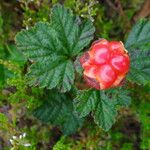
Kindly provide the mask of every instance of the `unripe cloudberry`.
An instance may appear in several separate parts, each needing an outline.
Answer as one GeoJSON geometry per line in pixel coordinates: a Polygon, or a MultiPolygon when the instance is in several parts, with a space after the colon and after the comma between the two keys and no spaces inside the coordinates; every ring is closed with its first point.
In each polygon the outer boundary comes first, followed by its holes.
{"type": "Polygon", "coordinates": [[[80,62],[84,70],[83,75],[84,73],[84,78],[88,85],[91,87],[98,89],[106,89],[119,86],[125,77],[125,76],[129,70],[130,62],[130,60],[126,50],[122,42],[114,41],[110,41],[110,42],[104,39],[100,40],[99,40],[93,43],[89,51],[83,54],[80,59],[80,62]]]}

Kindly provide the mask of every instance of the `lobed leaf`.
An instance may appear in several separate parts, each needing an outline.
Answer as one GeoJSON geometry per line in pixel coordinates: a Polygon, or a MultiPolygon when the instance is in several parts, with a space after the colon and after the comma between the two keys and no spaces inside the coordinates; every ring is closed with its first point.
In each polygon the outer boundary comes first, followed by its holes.
{"type": "Polygon", "coordinates": [[[149,19],[145,20],[147,19],[142,19],[138,21],[134,26],[129,34],[129,35],[126,41],[125,45],[127,49],[128,50],[137,49],[135,48],[145,49],[150,48],[150,21],[149,19]]]}
{"type": "Polygon", "coordinates": [[[92,113],[92,114],[96,123],[97,124],[106,131],[108,131],[115,122],[115,117],[116,119],[118,105],[121,106],[128,106],[130,103],[131,99],[129,95],[129,91],[119,88],[117,89],[112,89],[105,91],[100,91],[91,89],[89,90],[79,91],[78,95],[74,100],[74,107],[80,118],[87,116],[91,111],[92,113]]]}
{"type": "Polygon", "coordinates": [[[117,106],[126,107],[130,105],[131,103],[130,91],[126,89],[125,89],[122,87],[119,88],[111,89],[107,91],[107,94],[109,98],[110,96],[112,100],[113,99],[114,104],[117,106]]]}
{"type": "Polygon", "coordinates": [[[82,22],[81,21],[79,17],[73,15],[71,10],[65,8],[61,5],[58,4],[53,7],[51,16],[52,24],[53,27],[58,34],[59,41],[62,43],[63,47],[62,51],[66,51],[69,56],[76,56],[82,49],[88,45],[93,38],[93,34],[95,30],[95,29],[91,21],[89,20],[82,22]]]}
{"type": "Polygon", "coordinates": [[[130,72],[127,77],[128,80],[132,82],[134,82],[141,85],[143,84],[144,85],[150,83],[150,51],[146,51],[138,50],[139,49],[131,51],[131,67],[130,72]]]}
{"type": "Polygon", "coordinates": [[[69,91],[71,88],[71,86],[74,82],[74,68],[73,64],[72,57],[77,55],[81,50],[89,44],[93,37],[93,34],[95,30],[92,23],[89,20],[82,23],[80,20],[80,25],[77,21],[77,17],[72,14],[71,10],[67,9],[62,6],[58,4],[53,7],[51,15],[51,22],[49,23],[39,22],[32,28],[28,30],[24,30],[17,34],[16,38],[16,42],[19,49],[23,51],[27,58],[33,62],[29,70],[30,70],[26,77],[29,79],[29,84],[35,86],[37,85],[42,88],[46,87],[47,89],[51,89],[57,87],[63,92],[69,91]]]}
{"type": "Polygon", "coordinates": [[[40,107],[35,110],[33,114],[34,114],[35,118],[36,117],[42,121],[46,123],[52,123],[50,124],[61,126],[62,130],[64,134],[69,134],[74,133],[77,129],[78,128],[82,125],[83,119],[80,119],[74,111],[73,109],[73,105],[70,97],[68,94],[60,94],[59,92],[52,90],[47,92],[47,98],[40,107]]]}
{"type": "Polygon", "coordinates": [[[150,62],[150,20],[143,19],[145,20],[141,20],[138,22],[136,24],[130,32],[125,45],[126,45],[127,50],[129,50],[131,61],[130,73],[128,74],[127,79],[138,84],[143,85],[150,83],[150,68],[149,70],[150,62]]]}
{"type": "Polygon", "coordinates": [[[95,92],[93,89],[89,89],[91,90],[79,91],[78,95],[74,100],[74,105],[75,109],[77,112],[79,116],[80,118],[81,116],[81,118],[86,116],[92,111],[95,109],[97,101],[98,101],[97,96],[96,90],[95,92]]]}
{"type": "Polygon", "coordinates": [[[100,99],[101,99],[95,109],[93,113],[94,120],[96,123],[97,124],[106,131],[108,131],[115,122],[115,118],[117,114],[117,111],[114,104],[113,100],[108,97],[108,95],[107,95],[103,92],[101,92],[100,95],[100,99]]]}

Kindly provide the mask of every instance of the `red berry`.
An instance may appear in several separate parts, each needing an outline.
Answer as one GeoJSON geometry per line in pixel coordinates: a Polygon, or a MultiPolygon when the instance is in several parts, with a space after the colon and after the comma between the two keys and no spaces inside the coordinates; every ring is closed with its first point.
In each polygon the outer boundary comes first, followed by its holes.
{"type": "Polygon", "coordinates": [[[89,65],[89,67],[88,65],[84,71],[84,75],[86,75],[86,76],[91,78],[95,78],[96,70],[97,69],[96,66],[93,65],[89,65]]]}
{"type": "Polygon", "coordinates": [[[109,41],[109,46],[110,50],[114,53],[124,53],[124,46],[122,42],[115,41],[111,41],[110,43],[109,41]]]}
{"type": "Polygon", "coordinates": [[[89,52],[91,59],[92,62],[96,64],[101,64],[99,65],[104,64],[109,60],[110,54],[108,47],[109,46],[104,45],[98,46],[100,45],[97,45],[93,47],[93,49],[89,52]]]}
{"type": "Polygon", "coordinates": [[[129,57],[125,55],[123,55],[119,54],[121,55],[117,55],[113,57],[112,57],[110,61],[112,66],[116,71],[117,73],[122,74],[127,73],[129,69],[129,65],[130,61],[129,63],[129,57]]]}
{"type": "Polygon", "coordinates": [[[104,64],[106,65],[103,65],[99,68],[98,69],[96,73],[96,79],[101,83],[99,84],[103,84],[99,86],[101,86],[101,89],[103,89],[107,88],[112,85],[116,78],[117,77],[116,74],[110,65],[104,64]]]}
{"type": "Polygon", "coordinates": [[[125,77],[126,73],[129,71],[130,61],[129,57],[125,48],[122,42],[114,41],[112,41],[110,42],[104,39],[96,41],[92,44],[92,45],[89,51],[84,54],[80,59],[80,62],[81,64],[84,69],[84,78],[89,86],[98,89],[106,89],[117,86],[120,86],[125,77]]]}

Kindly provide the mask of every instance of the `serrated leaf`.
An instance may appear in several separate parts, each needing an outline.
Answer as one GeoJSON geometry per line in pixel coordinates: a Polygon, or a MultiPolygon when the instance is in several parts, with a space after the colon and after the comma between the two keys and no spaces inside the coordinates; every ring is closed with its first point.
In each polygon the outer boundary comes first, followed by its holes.
{"type": "Polygon", "coordinates": [[[131,81],[132,82],[134,82],[141,85],[141,84],[146,85],[144,84],[150,83],[150,51],[146,51],[138,50],[139,49],[131,51],[131,67],[130,72],[127,77],[127,79],[131,81]]]}
{"type": "Polygon", "coordinates": [[[89,44],[93,37],[94,29],[93,24],[89,21],[79,24],[76,19],[77,17],[73,15],[71,11],[67,9],[60,5],[53,6],[51,17],[51,23],[46,23],[42,22],[38,23],[32,28],[28,30],[24,30],[18,34],[17,34],[16,38],[16,42],[19,49],[23,51],[27,58],[33,61],[33,65],[30,68],[30,70],[27,76],[29,79],[29,85],[38,85],[43,88],[51,89],[55,87],[60,88],[62,92],[70,91],[71,86],[74,82],[74,69],[72,60],[72,57],[77,55],[83,48],[89,44]]]}
{"type": "Polygon", "coordinates": [[[129,50],[131,61],[130,73],[128,74],[127,79],[131,81],[141,85],[141,84],[146,85],[144,84],[150,83],[150,67],[149,69],[150,63],[150,20],[144,20],[146,19],[142,20],[141,20],[138,22],[136,24],[133,28],[129,35],[125,45],[126,45],[127,50],[129,50]]]}
{"type": "Polygon", "coordinates": [[[98,99],[97,98],[97,92],[92,89],[90,90],[79,91],[78,95],[74,100],[74,105],[75,109],[77,112],[79,116],[80,118],[81,116],[81,118],[86,116],[92,111],[95,109],[98,99]]]}
{"type": "Polygon", "coordinates": [[[105,91],[100,91],[91,89],[89,90],[79,91],[78,95],[74,100],[74,107],[77,112],[79,116],[79,117],[83,117],[87,116],[90,112],[92,112],[94,119],[94,120],[96,123],[97,124],[106,131],[108,131],[115,122],[115,118],[117,114],[117,111],[118,105],[121,106],[128,106],[130,103],[131,99],[129,93],[129,91],[121,88],[117,88],[119,89],[112,89],[105,91]]]}
{"type": "Polygon", "coordinates": [[[93,113],[94,120],[96,123],[97,124],[106,131],[108,131],[112,126],[115,122],[115,118],[117,114],[117,111],[114,104],[113,100],[112,100],[103,92],[101,92],[100,97],[101,100],[100,100],[95,109],[93,113]]]}
{"type": "Polygon", "coordinates": [[[130,105],[131,103],[130,91],[121,87],[122,88],[117,88],[108,90],[107,93],[108,97],[112,97],[110,98],[113,99],[115,105],[120,105],[118,106],[126,107],[130,105]]]}
{"type": "Polygon", "coordinates": [[[71,10],[65,8],[61,5],[58,4],[53,7],[51,16],[52,24],[53,27],[60,36],[59,35],[59,39],[64,46],[63,45],[63,50],[68,52],[67,53],[71,56],[76,56],[82,49],[88,45],[93,38],[93,34],[95,30],[91,21],[89,20],[82,22],[81,21],[79,17],[73,15],[71,10]]]}
{"type": "Polygon", "coordinates": [[[58,92],[53,90],[47,92],[47,99],[45,100],[44,101],[42,105],[34,111],[34,115],[39,119],[44,122],[54,124],[52,125],[57,125],[62,127],[62,132],[63,130],[64,134],[70,134],[76,131],[81,125],[83,121],[82,119],[78,118],[77,114],[74,111],[72,102],[70,96],[67,94],[61,94],[58,92]]]}
{"type": "Polygon", "coordinates": [[[139,21],[138,21],[132,29],[131,32],[130,32],[126,42],[125,45],[128,51],[129,50],[130,50],[138,48],[145,49],[150,48],[150,20],[143,19],[139,21]]]}

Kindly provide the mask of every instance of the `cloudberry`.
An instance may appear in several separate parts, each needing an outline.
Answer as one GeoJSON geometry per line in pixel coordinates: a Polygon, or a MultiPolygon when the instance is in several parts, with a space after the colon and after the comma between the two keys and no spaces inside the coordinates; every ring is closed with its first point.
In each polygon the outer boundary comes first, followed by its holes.
{"type": "Polygon", "coordinates": [[[105,39],[100,40],[96,41],[92,44],[92,45],[89,51],[84,53],[81,57],[80,60],[80,62],[84,70],[83,75],[84,73],[84,78],[88,85],[91,87],[98,89],[108,89],[108,88],[120,86],[121,82],[122,82],[126,75],[129,70],[130,63],[130,59],[124,46],[122,42],[116,41],[110,41],[110,42],[105,39]]]}

